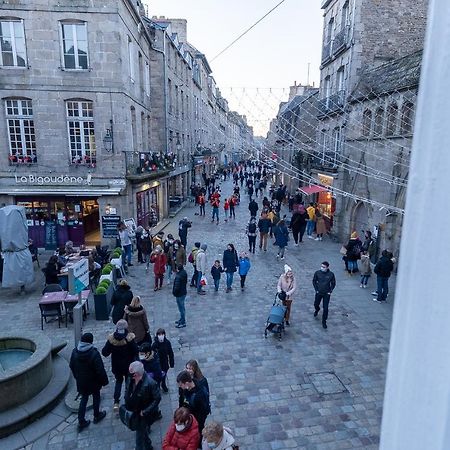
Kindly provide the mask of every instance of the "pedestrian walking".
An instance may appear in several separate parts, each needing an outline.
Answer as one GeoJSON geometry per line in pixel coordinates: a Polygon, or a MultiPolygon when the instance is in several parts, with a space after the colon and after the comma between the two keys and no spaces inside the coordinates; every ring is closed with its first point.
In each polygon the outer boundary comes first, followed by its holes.
{"type": "Polygon", "coordinates": [[[97,349],[93,345],[93,335],[90,333],[84,333],[81,337],[80,341],[77,346],[72,352],[70,363],[70,368],[76,381],[77,391],[81,397],[78,410],[78,431],[81,431],[90,425],[90,420],[85,419],[86,408],[89,396],[92,395],[93,400],[94,424],[99,423],[106,415],[106,411],[100,411],[100,392],[102,387],[108,385],[108,379],[101,356],[97,349]]]}
{"type": "Polygon", "coordinates": [[[179,222],[179,227],[178,231],[180,239],[182,245],[186,248],[187,244],[187,241],[188,229],[191,228],[192,224],[188,219],[189,218],[185,217],[179,222]]]}
{"type": "Polygon", "coordinates": [[[224,202],[224,219],[226,223],[228,220],[228,212],[230,207],[229,200],[226,198],[224,202]]]}
{"type": "Polygon", "coordinates": [[[366,288],[367,284],[372,272],[370,259],[369,252],[367,251],[363,251],[361,255],[361,277],[360,288],[366,288]]]}
{"type": "Polygon", "coordinates": [[[182,328],[186,327],[185,310],[185,301],[187,293],[187,274],[184,268],[181,264],[177,268],[177,273],[174,280],[173,289],[172,293],[176,299],[177,304],[180,315],[180,319],[175,322],[177,328],[182,328]]]}
{"type": "Polygon", "coordinates": [[[347,251],[346,256],[347,260],[348,274],[351,275],[358,272],[358,263],[357,263],[361,256],[362,243],[359,239],[356,230],[351,235],[349,240],[345,247],[346,247],[347,251]]]}
{"type": "Polygon", "coordinates": [[[143,259],[141,242],[142,236],[144,229],[142,226],[138,226],[135,231],[136,243],[137,253],[138,263],[142,263],[144,262],[143,259]]]}
{"type": "Polygon", "coordinates": [[[224,252],[223,257],[223,262],[222,260],[224,270],[226,274],[226,287],[227,285],[226,291],[227,293],[231,292],[233,283],[234,273],[236,272],[239,265],[239,261],[237,253],[233,244],[229,243],[227,248],[224,252]]]}
{"type": "Polygon", "coordinates": [[[237,203],[237,199],[235,195],[232,195],[229,199],[229,217],[235,219],[235,207],[237,203]]]}
{"type": "Polygon", "coordinates": [[[171,342],[167,339],[165,330],[163,328],[159,328],[156,333],[154,341],[152,345],[152,350],[157,351],[162,371],[163,371],[163,377],[161,381],[161,386],[164,392],[168,392],[168,388],[166,382],[168,372],[170,368],[174,368],[174,353],[172,347],[171,342]]]}
{"type": "Polygon", "coordinates": [[[255,217],[251,217],[249,222],[247,225],[246,229],[246,233],[248,238],[249,246],[249,252],[251,252],[255,253],[256,240],[257,234],[257,230],[256,219],[255,217]]]}
{"type": "Polygon", "coordinates": [[[200,368],[197,360],[191,359],[186,363],[185,370],[187,370],[191,375],[195,383],[199,386],[206,390],[206,391],[209,397],[210,392],[209,385],[207,379],[203,374],[200,368]]]}
{"type": "Polygon", "coordinates": [[[159,404],[161,400],[160,392],[157,383],[146,375],[143,364],[139,361],[135,361],[129,365],[129,377],[126,384],[125,401],[125,409],[134,413],[138,416],[136,432],[135,445],[135,450],[151,450],[153,449],[150,437],[150,428],[152,423],[161,418],[161,413],[159,410],[159,404]]]}
{"type": "Polygon", "coordinates": [[[175,241],[174,246],[174,259],[175,267],[178,267],[180,264],[184,266],[186,265],[186,252],[185,248],[179,241],[175,241]]]}
{"type": "Polygon", "coordinates": [[[146,312],[142,304],[139,296],[135,296],[132,301],[130,305],[125,307],[123,319],[127,321],[128,325],[128,332],[135,334],[135,340],[138,346],[145,342],[149,342],[151,345],[151,337],[150,333],[148,320],[146,312]]]}
{"type": "Polygon", "coordinates": [[[364,241],[362,245],[362,251],[366,251],[367,252],[371,262],[375,263],[376,248],[376,244],[374,239],[373,239],[371,231],[367,230],[365,232],[365,237],[364,241]]]}
{"type": "Polygon", "coordinates": [[[157,245],[151,254],[150,260],[153,264],[154,278],[154,291],[162,289],[167,258],[163,251],[161,246],[157,245]]]}
{"type": "Polygon", "coordinates": [[[264,249],[264,251],[267,251],[267,245],[269,233],[270,232],[272,223],[265,212],[261,213],[261,217],[258,222],[258,227],[260,235],[259,246],[260,249],[264,249]]]}
{"type": "Polygon", "coordinates": [[[291,219],[290,226],[291,227],[295,244],[293,245],[297,246],[303,242],[303,236],[305,232],[307,223],[307,219],[308,215],[304,207],[301,203],[297,208],[297,211],[294,212],[291,219]]]}
{"type": "Polygon", "coordinates": [[[282,298],[283,305],[286,306],[285,322],[287,326],[290,326],[290,317],[293,298],[293,295],[296,289],[296,280],[294,276],[293,272],[290,266],[286,265],[284,267],[284,272],[279,278],[277,286],[277,290],[278,294],[283,293],[282,298]]]}
{"type": "Polygon", "coordinates": [[[243,252],[240,254],[239,261],[239,269],[240,281],[241,291],[244,291],[245,287],[245,283],[247,275],[251,267],[251,264],[248,256],[247,253],[243,252]]]}
{"type": "Polygon", "coordinates": [[[201,193],[198,199],[199,209],[199,215],[201,216],[205,216],[205,206],[206,202],[205,195],[202,193],[201,193]]]}
{"type": "Polygon", "coordinates": [[[323,235],[327,233],[327,229],[324,217],[322,213],[317,209],[315,214],[316,222],[316,236],[315,240],[318,241],[322,241],[323,239],[323,235]]]}
{"type": "Polygon", "coordinates": [[[115,377],[114,400],[114,405],[113,409],[116,414],[119,410],[119,404],[122,387],[122,385],[128,374],[128,368],[130,363],[138,359],[138,347],[135,341],[135,334],[128,332],[128,324],[125,320],[121,319],[117,323],[115,332],[109,335],[101,353],[105,357],[111,356],[111,368],[112,372],[115,377]]]}
{"type": "Polygon", "coordinates": [[[159,356],[157,351],[152,349],[152,345],[148,342],[144,342],[139,348],[139,359],[142,363],[144,365],[144,369],[147,375],[152,379],[157,382],[159,387],[165,373],[162,371],[159,356]]]}
{"type": "Polygon", "coordinates": [[[132,244],[129,231],[127,227],[124,222],[120,222],[118,225],[118,229],[120,242],[122,247],[124,251],[125,259],[128,266],[132,266],[133,265],[131,261],[132,259],[132,244]]]}
{"type": "Polygon", "coordinates": [[[146,263],[146,271],[148,271],[150,262],[150,256],[152,249],[152,241],[149,229],[144,229],[144,230],[141,236],[141,249],[143,262],[146,263]]]}
{"type": "Polygon", "coordinates": [[[211,269],[211,273],[214,283],[215,288],[215,292],[218,292],[220,284],[221,275],[224,271],[224,270],[221,265],[220,260],[216,260],[213,265],[211,269]]]}
{"type": "Polygon", "coordinates": [[[375,266],[374,271],[377,276],[377,297],[373,299],[379,303],[386,302],[387,296],[389,291],[388,286],[388,282],[394,267],[392,255],[388,250],[383,250],[381,257],[375,266]]]}
{"type": "Polygon", "coordinates": [[[313,202],[312,204],[312,201],[306,209],[308,216],[307,226],[306,230],[308,238],[313,239],[313,233],[315,229],[315,219],[316,209],[313,202]]]}
{"type": "Polygon", "coordinates": [[[197,293],[200,295],[205,295],[206,293],[202,288],[204,284],[202,278],[206,273],[207,261],[206,256],[207,244],[202,244],[196,255],[196,266],[198,274],[197,283],[197,293]]]}
{"type": "Polygon", "coordinates": [[[194,245],[188,258],[188,261],[192,264],[194,271],[191,279],[190,286],[193,287],[197,287],[198,275],[197,267],[196,266],[196,261],[195,263],[197,253],[200,248],[200,242],[196,242],[194,245]]]}
{"type": "Polygon", "coordinates": [[[191,374],[186,369],[178,374],[177,379],[177,384],[181,390],[180,394],[180,406],[187,407],[196,419],[197,419],[200,436],[205,424],[206,418],[210,412],[209,398],[207,391],[202,387],[195,383],[191,374]]]}
{"type": "Polygon", "coordinates": [[[125,307],[130,305],[133,299],[133,294],[127,280],[121,279],[111,298],[111,304],[112,308],[111,315],[113,323],[116,324],[119,320],[123,319],[125,307]]]}
{"type": "Polygon", "coordinates": [[[289,231],[286,225],[284,220],[280,220],[274,230],[275,241],[275,245],[277,245],[279,249],[277,255],[277,259],[285,260],[284,259],[285,248],[287,247],[289,239],[289,231]]]}
{"type": "Polygon", "coordinates": [[[231,450],[240,448],[235,444],[235,439],[230,428],[224,427],[221,423],[217,422],[210,422],[206,424],[202,432],[203,439],[202,442],[202,450],[214,449],[217,450],[231,450]]]}
{"type": "Polygon", "coordinates": [[[163,250],[166,257],[166,264],[167,272],[168,284],[170,284],[172,273],[175,269],[173,259],[174,261],[173,254],[173,246],[175,241],[173,236],[172,234],[168,234],[167,239],[164,240],[163,250]]]}
{"type": "Polygon", "coordinates": [[[200,438],[198,423],[194,416],[190,413],[188,408],[184,407],[180,407],[174,412],[173,421],[170,425],[164,438],[162,445],[162,450],[197,450],[200,438]]]}
{"type": "Polygon", "coordinates": [[[256,201],[251,199],[249,204],[248,209],[250,211],[250,215],[253,217],[255,217],[257,216],[257,212],[259,208],[259,207],[256,201]]]}
{"type": "Polygon", "coordinates": [[[213,223],[216,217],[216,222],[217,226],[219,223],[219,213],[220,199],[217,197],[213,197],[211,201],[212,211],[212,221],[213,223]]]}
{"type": "Polygon", "coordinates": [[[322,319],[322,325],[325,330],[327,328],[328,310],[331,295],[336,285],[336,281],[334,273],[330,271],[328,261],[322,262],[320,270],[316,271],[313,277],[313,285],[315,290],[315,294],[314,309],[315,307],[314,317],[317,317],[320,310],[320,304],[322,303],[323,310],[322,319]]]}

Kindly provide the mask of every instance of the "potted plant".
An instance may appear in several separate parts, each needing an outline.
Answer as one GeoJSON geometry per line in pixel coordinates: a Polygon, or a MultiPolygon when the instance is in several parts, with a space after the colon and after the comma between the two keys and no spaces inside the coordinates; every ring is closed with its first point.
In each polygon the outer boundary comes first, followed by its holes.
{"type": "Polygon", "coordinates": [[[102,280],[98,286],[94,294],[94,298],[95,316],[96,320],[109,320],[110,311],[111,309],[111,300],[114,290],[114,284],[111,282],[106,280],[102,280]]]}

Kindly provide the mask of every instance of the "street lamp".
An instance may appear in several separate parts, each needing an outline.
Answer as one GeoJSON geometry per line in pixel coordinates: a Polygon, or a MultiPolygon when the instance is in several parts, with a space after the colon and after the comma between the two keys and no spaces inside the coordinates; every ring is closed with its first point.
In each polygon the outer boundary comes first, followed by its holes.
{"type": "Polygon", "coordinates": [[[114,147],[113,126],[113,122],[111,118],[110,123],[110,128],[107,129],[105,135],[103,139],[103,144],[104,148],[108,153],[113,152],[114,152],[114,147]]]}

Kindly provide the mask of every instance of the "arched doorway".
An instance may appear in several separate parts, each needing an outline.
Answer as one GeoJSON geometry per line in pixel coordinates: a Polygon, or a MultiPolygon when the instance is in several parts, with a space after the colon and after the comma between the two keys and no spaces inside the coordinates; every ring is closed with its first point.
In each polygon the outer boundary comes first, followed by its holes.
{"type": "Polygon", "coordinates": [[[355,231],[361,236],[363,236],[364,232],[369,229],[369,217],[368,210],[365,203],[361,202],[356,205],[353,214],[353,219],[351,222],[351,228],[350,232],[355,231]]]}

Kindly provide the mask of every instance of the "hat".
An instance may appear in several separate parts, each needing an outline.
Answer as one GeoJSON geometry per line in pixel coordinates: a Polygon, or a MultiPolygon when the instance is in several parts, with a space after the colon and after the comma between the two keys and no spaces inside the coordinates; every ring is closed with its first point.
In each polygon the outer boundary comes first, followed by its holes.
{"type": "Polygon", "coordinates": [[[195,242],[194,245],[196,248],[200,248],[201,243],[199,242],[195,242]]]}
{"type": "Polygon", "coordinates": [[[287,274],[290,270],[292,273],[292,269],[289,265],[285,264],[284,267],[284,273],[287,274]]]}
{"type": "Polygon", "coordinates": [[[206,251],[207,249],[207,244],[202,244],[201,247],[202,250],[206,251]]]}
{"type": "Polygon", "coordinates": [[[84,343],[88,343],[92,344],[93,342],[93,334],[88,332],[89,333],[84,333],[81,337],[80,341],[84,343]]]}
{"type": "Polygon", "coordinates": [[[357,239],[358,237],[358,235],[356,231],[355,231],[351,233],[351,237],[349,238],[353,239],[357,239]]]}
{"type": "Polygon", "coordinates": [[[117,333],[122,334],[126,334],[126,332],[128,328],[128,324],[126,320],[122,319],[118,321],[116,325],[116,329],[117,333]]]}

